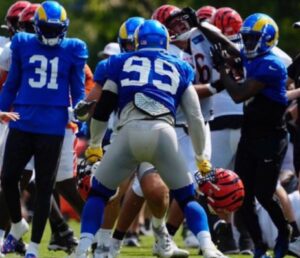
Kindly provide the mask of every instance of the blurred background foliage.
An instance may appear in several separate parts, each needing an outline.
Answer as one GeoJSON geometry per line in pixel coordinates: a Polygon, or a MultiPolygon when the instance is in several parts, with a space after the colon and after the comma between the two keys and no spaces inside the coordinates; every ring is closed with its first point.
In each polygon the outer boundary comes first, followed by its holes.
{"type": "MultiPolygon", "coordinates": [[[[196,10],[204,5],[212,5],[216,7],[222,7],[227,6],[233,8],[238,11],[243,18],[255,12],[262,12],[270,15],[278,24],[280,31],[279,47],[293,57],[300,51],[300,29],[296,30],[292,28],[292,24],[296,21],[300,20],[300,0],[232,0],[172,0],[168,1],[156,0],[61,0],[59,1],[66,9],[71,22],[68,36],[81,38],[88,44],[90,55],[88,62],[93,69],[98,61],[97,56],[97,52],[103,49],[106,43],[117,40],[117,36],[118,30],[123,21],[132,16],[142,16],[149,19],[154,10],[162,4],[173,4],[181,7],[190,6],[196,10]]],[[[7,0],[0,0],[0,18],[4,23],[4,17],[9,6],[17,1],[7,0]]],[[[38,2],[34,0],[30,2],[38,2]]]]}

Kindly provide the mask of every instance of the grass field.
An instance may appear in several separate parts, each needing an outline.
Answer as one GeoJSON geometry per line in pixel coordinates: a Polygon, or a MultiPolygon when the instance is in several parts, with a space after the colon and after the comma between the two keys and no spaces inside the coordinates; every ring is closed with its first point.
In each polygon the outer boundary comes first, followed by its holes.
{"type": "MultiPolygon", "coordinates": [[[[121,253],[120,258],[148,258],[152,257],[152,251],[153,237],[141,237],[141,248],[123,247],[121,253]]],[[[53,252],[48,251],[47,247],[50,237],[50,230],[48,226],[47,226],[41,245],[39,258],[63,258],[72,257],[63,252],[53,252]]],[[[76,233],[76,236],[79,236],[80,227],[79,223],[72,221],[70,224],[76,233]]],[[[190,253],[190,257],[202,257],[197,254],[199,250],[193,249],[189,249],[190,253]]],[[[182,247],[183,243],[179,234],[175,239],[177,244],[182,247]]],[[[233,255],[229,257],[236,258],[249,258],[252,256],[238,255],[233,255]]],[[[29,233],[25,235],[24,239],[28,244],[30,237],[29,233]]],[[[15,258],[20,257],[13,254],[5,256],[8,258],[15,258]]],[[[286,257],[292,257],[291,255],[286,257]]]]}

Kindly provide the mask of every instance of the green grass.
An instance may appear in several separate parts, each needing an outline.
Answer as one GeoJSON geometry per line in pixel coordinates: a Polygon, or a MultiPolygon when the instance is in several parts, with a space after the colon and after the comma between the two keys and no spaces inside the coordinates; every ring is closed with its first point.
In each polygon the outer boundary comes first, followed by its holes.
{"type": "MultiPolygon", "coordinates": [[[[121,253],[120,258],[148,258],[153,257],[152,252],[153,237],[141,237],[141,248],[125,247],[121,248],[121,253]]],[[[47,225],[44,235],[40,248],[40,254],[39,258],[65,258],[70,257],[66,253],[62,252],[58,252],[48,251],[47,247],[50,237],[50,229],[47,225]]],[[[71,220],[70,225],[74,230],[77,236],[79,236],[80,228],[80,224],[71,220]]],[[[189,257],[202,257],[197,254],[199,250],[193,249],[187,249],[191,252],[189,257]]],[[[183,243],[181,238],[179,234],[175,238],[176,243],[181,247],[183,247],[183,243]]],[[[233,255],[229,257],[236,258],[250,258],[251,256],[233,255]]],[[[30,238],[30,234],[25,234],[24,240],[28,243],[30,238]]],[[[15,254],[11,254],[6,256],[8,258],[16,258],[19,256],[13,255],[15,254]]],[[[285,257],[291,257],[290,255],[285,257]]]]}

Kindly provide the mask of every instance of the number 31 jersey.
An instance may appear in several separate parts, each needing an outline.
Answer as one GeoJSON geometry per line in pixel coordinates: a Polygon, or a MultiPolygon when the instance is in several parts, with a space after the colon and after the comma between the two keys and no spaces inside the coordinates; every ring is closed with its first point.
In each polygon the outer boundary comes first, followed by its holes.
{"type": "Polygon", "coordinates": [[[185,90],[194,81],[194,71],[188,64],[162,51],[154,50],[139,50],[139,51],[113,56],[109,59],[108,66],[108,79],[114,82],[118,87],[118,96],[119,94],[118,108],[120,112],[129,103],[134,101],[136,93],[141,93],[147,97],[163,105],[175,118],[176,109],[180,102],[180,99],[185,90]]]}
{"type": "Polygon", "coordinates": [[[67,108],[70,104],[70,98],[74,106],[78,101],[84,97],[84,65],[87,58],[87,49],[85,43],[77,39],[64,38],[60,44],[52,47],[42,44],[37,38],[35,34],[22,33],[18,33],[14,36],[11,44],[12,56],[11,64],[9,73],[0,96],[0,110],[7,111],[13,107],[15,111],[20,113],[20,120],[14,122],[10,122],[10,127],[22,130],[36,133],[57,134],[64,134],[65,128],[68,121],[68,115],[67,108]]]}

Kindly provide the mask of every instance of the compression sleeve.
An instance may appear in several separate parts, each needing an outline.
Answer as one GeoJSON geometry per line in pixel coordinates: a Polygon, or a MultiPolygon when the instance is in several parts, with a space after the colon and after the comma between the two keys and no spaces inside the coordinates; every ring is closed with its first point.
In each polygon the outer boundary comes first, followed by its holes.
{"type": "Polygon", "coordinates": [[[195,89],[191,86],[187,88],[182,96],[180,105],[187,119],[188,127],[189,134],[191,138],[195,153],[197,157],[203,156],[205,143],[205,125],[203,116],[201,111],[200,106],[199,100],[195,89]]]}
{"type": "Polygon", "coordinates": [[[97,120],[93,118],[91,119],[90,128],[90,146],[93,147],[100,147],[107,128],[107,123],[109,122],[105,121],[105,122],[97,120]]]}
{"type": "Polygon", "coordinates": [[[85,63],[83,61],[81,64],[73,65],[71,75],[70,90],[72,101],[72,106],[75,107],[77,103],[85,97],[85,83],[84,85],[85,79],[84,67],[85,63]]]}

